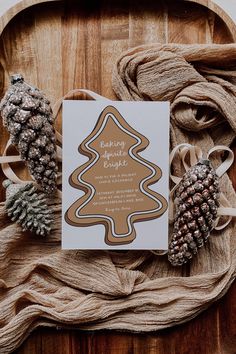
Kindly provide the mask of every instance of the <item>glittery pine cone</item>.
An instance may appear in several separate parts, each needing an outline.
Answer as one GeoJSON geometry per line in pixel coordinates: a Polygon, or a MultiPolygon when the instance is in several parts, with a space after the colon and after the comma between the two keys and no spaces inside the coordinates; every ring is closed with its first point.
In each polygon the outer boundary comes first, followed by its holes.
{"type": "Polygon", "coordinates": [[[214,227],[217,216],[217,212],[219,205],[219,179],[211,165],[209,160],[201,160],[194,166],[190,168],[188,172],[184,175],[176,191],[175,195],[176,213],[173,233],[169,247],[168,258],[170,262],[173,266],[180,266],[189,261],[196,252],[197,254],[198,248],[202,247],[207,240],[211,232],[214,227]]]}
{"type": "Polygon", "coordinates": [[[4,180],[3,185],[6,189],[6,198],[5,207],[8,215],[11,219],[13,221],[20,224],[22,227],[23,231],[29,230],[34,233],[41,236],[46,236],[50,232],[51,228],[52,220],[53,220],[51,211],[46,203],[46,195],[43,193],[38,191],[36,187],[33,183],[19,184],[14,184],[9,180],[4,180]]]}
{"type": "Polygon", "coordinates": [[[56,156],[56,144],[55,131],[53,125],[54,121],[51,108],[50,103],[42,92],[26,83],[21,75],[18,74],[11,77],[11,85],[1,102],[0,109],[4,126],[6,126],[10,134],[11,141],[17,148],[23,160],[27,162],[30,173],[46,193],[55,192],[57,175],[58,170],[56,156]]]}

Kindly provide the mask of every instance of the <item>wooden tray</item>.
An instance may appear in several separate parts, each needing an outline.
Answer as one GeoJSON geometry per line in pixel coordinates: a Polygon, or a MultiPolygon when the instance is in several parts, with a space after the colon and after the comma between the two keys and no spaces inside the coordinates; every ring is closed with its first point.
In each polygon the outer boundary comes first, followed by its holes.
{"type": "MultiPolygon", "coordinates": [[[[116,0],[112,1],[102,0],[94,5],[92,1],[23,0],[0,18],[0,88],[2,97],[9,84],[9,76],[14,73],[19,72],[25,76],[26,80],[44,90],[53,103],[66,92],[74,88],[88,88],[110,98],[114,98],[111,85],[111,74],[116,59],[121,52],[131,47],[146,43],[158,42],[165,43],[169,42],[186,43],[228,43],[236,41],[236,27],[231,19],[217,6],[210,1],[204,0],[187,1],[173,0],[138,0],[134,1],[116,0]]],[[[216,316],[212,316],[205,324],[204,316],[196,323],[194,329],[189,327],[186,341],[186,331],[180,331],[176,342],[172,341],[173,347],[181,347],[180,341],[185,337],[185,342],[191,342],[192,352],[203,352],[203,344],[205,349],[205,343],[199,343],[199,338],[206,338],[209,347],[208,340],[212,338],[212,326],[216,334],[216,316]]],[[[49,336],[44,332],[44,340],[38,340],[47,353],[59,353],[57,340],[48,347],[49,336]]],[[[0,149],[1,154],[9,135],[0,123],[1,134],[0,149]]],[[[104,344],[101,340],[101,353],[103,345],[113,338],[105,334],[104,344]]],[[[126,353],[127,342],[123,347],[121,342],[121,352],[126,353]]],[[[231,171],[232,180],[236,173],[236,165],[231,171]]],[[[0,198],[4,200],[4,192],[0,187],[0,198]]],[[[152,353],[148,350],[148,341],[145,346],[145,353],[152,353]]],[[[220,323],[225,323],[223,313],[220,323]]],[[[170,331],[167,339],[172,340],[170,331]]],[[[4,177],[0,173],[0,183],[4,177]]],[[[31,348],[39,348],[37,343],[31,348]]],[[[156,345],[155,338],[151,345],[156,345]]],[[[66,340],[59,343],[70,343],[66,340]]],[[[236,187],[236,177],[234,181],[236,187]]],[[[65,349],[65,353],[70,352],[65,349]]]]}

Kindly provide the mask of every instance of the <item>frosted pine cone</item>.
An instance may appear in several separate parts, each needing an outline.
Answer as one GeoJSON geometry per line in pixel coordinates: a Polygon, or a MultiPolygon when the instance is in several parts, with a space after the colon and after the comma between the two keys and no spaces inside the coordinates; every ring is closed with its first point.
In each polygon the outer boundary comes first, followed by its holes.
{"type": "Polygon", "coordinates": [[[6,126],[10,134],[11,141],[17,148],[23,160],[27,162],[29,170],[34,179],[43,189],[47,193],[53,192],[56,188],[57,171],[58,171],[56,156],[56,144],[55,131],[53,125],[54,120],[52,114],[50,103],[46,98],[42,92],[24,82],[24,78],[18,74],[11,77],[11,85],[1,102],[0,107],[4,126],[6,126]]]}
{"type": "Polygon", "coordinates": [[[44,193],[38,191],[33,183],[19,184],[14,184],[9,180],[4,180],[3,185],[6,189],[6,198],[5,207],[8,215],[11,219],[13,221],[20,224],[22,227],[23,231],[29,230],[39,235],[44,236],[48,234],[51,230],[52,218],[52,214],[48,207],[46,203],[46,198],[44,193]]]}
{"type": "Polygon", "coordinates": [[[210,234],[210,232],[214,227],[215,221],[217,217],[217,210],[219,206],[219,179],[211,165],[209,160],[201,160],[184,175],[176,191],[176,215],[174,223],[174,229],[171,241],[169,246],[168,259],[173,266],[180,266],[192,258],[193,255],[197,253],[198,248],[202,247],[207,240],[210,234]]]}

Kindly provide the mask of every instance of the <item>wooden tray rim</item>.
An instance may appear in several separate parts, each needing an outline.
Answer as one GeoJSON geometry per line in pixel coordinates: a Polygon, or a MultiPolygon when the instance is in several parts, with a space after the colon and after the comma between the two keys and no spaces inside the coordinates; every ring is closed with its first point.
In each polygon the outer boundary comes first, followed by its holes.
{"type": "MultiPolygon", "coordinates": [[[[13,18],[20,12],[32,6],[37,5],[43,3],[63,1],[64,0],[21,0],[20,2],[15,5],[14,5],[8,10],[0,17],[0,35],[11,20],[13,18]]],[[[227,26],[232,36],[234,42],[236,42],[236,25],[232,19],[220,6],[216,4],[211,0],[183,0],[186,2],[190,2],[199,4],[207,8],[217,14],[224,22],[227,26]]]]}

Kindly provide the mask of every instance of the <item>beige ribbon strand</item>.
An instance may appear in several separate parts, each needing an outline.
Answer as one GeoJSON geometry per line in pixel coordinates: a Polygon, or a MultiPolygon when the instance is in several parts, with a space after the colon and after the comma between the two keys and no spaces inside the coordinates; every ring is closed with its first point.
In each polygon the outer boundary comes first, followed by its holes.
{"type": "Polygon", "coordinates": [[[11,143],[10,139],[9,139],[5,147],[3,154],[4,155],[0,157],[0,162],[2,169],[4,175],[13,182],[15,183],[22,184],[27,182],[28,181],[24,181],[17,176],[14,172],[9,164],[14,162],[18,162],[22,161],[20,155],[12,156],[7,156],[8,149],[9,149],[12,144],[11,143]]]}
{"type": "Polygon", "coordinates": [[[207,155],[207,159],[210,159],[210,156],[215,152],[223,151],[228,152],[228,156],[216,170],[216,174],[220,177],[222,177],[227,171],[230,168],[234,161],[234,154],[232,150],[226,146],[222,145],[218,145],[220,146],[216,146],[209,150],[208,154],[207,155]]]}

